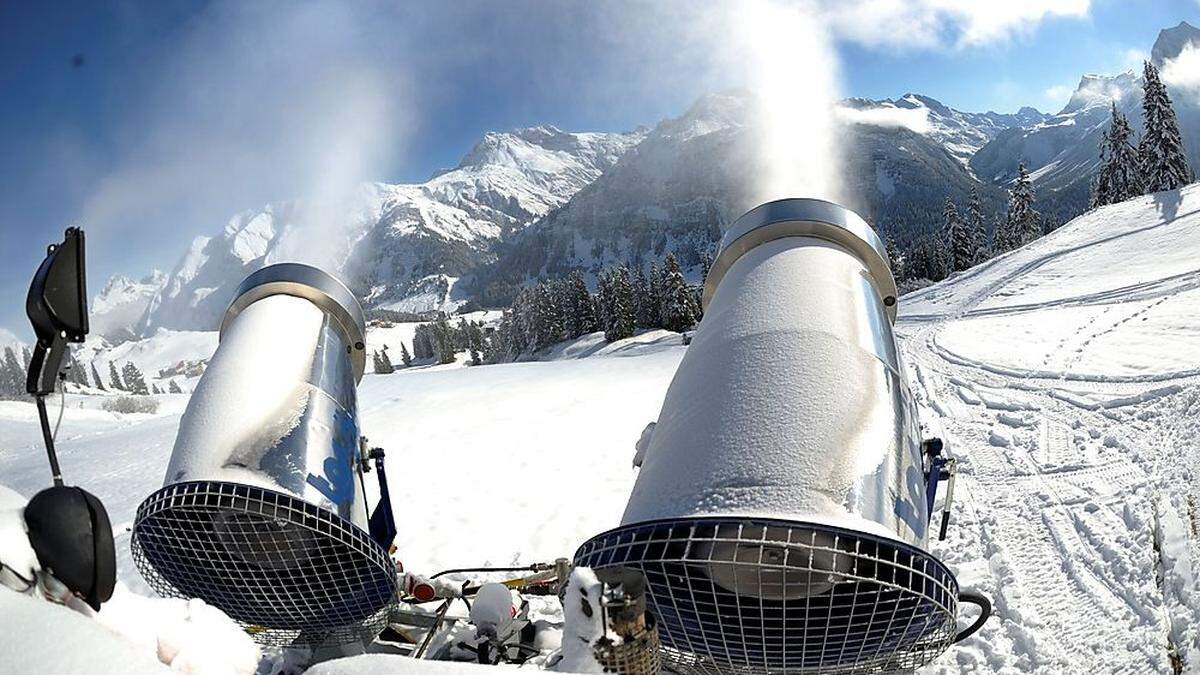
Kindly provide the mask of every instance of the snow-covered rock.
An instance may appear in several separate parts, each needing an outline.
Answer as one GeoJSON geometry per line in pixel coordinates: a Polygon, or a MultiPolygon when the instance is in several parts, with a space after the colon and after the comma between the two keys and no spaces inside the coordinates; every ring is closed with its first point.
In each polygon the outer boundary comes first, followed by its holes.
{"type": "Polygon", "coordinates": [[[103,290],[92,300],[89,306],[90,335],[101,337],[112,343],[116,343],[135,337],[135,331],[151,300],[164,286],[167,278],[164,273],[157,270],[137,282],[121,275],[111,277],[103,290]]]}

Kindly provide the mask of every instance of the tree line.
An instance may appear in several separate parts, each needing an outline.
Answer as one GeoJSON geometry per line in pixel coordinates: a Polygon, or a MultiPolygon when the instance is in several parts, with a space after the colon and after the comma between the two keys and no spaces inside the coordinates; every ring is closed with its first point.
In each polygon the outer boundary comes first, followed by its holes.
{"type": "MultiPolygon", "coordinates": [[[[510,309],[506,310],[497,329],[484,346],[484,362],[493,363],[513,360],[524,354],[535,352],[564,340],[573,339],[601,330],[607,343],[630,337],[639,329],[663,329],[679,332],[690,331],[701,319],[700,288],[687,284],[675,255],[668,253],[660,264],[653,263],[648,272],[622,265],[606,268],[598,275],[596,292],[592,293],[579,271],[572,271],[564,279],[544,281],[521,290],[510,309]]],[[[705,276],[712,261],[706,254],[701,260],[702,272],[705,276]]]]}
{"type": "MultiPolygon", "coordinates": [[[[677,332],[690,331],[701,319],[700,287],[689,285],[675,256],[669,252],[660,264],[652,264],[648,272],[622,265],[606,268],[598,275],[596,293],[591,291],[581,273],[577,269],[561,279],[545,280],[521,289],[495,328],[461,318],[456,325],[443,313],[437,320],[416,326],[411,356],[403,341],[400,346],[400,362],[405,368],[417,360],[452,363],[459,352],[469,352],[471,365],[511,361],[563,341],[602,330],[607,343],[630,337],[639,329],[665,329],[677,332]]],[[[387,345],[372,354],[374,373],[392,374],[398,367],[387,345]]],[[[706,253],[700,256],[701,272],[706,276],[712,258],[706,253]]]]}
{"type": "Polygon", "coordinates": [[[954,272],[963,270],[1003,253],[1020,247],[1042,236],[1046,230],[1045,220],[1036,207],[1036,199],[1029,171],[1022,162],[1018,167],[1018,175],[1009,193],[1006,212],[988,229],[978,188],[972,190],[965,211],[961,212],[953,199],[947,198],[944,204],[942,217],[943,223],[938,235],[919,241],[906,252],[899,251],[890,238],[885,240],[894,275],[902,282],[920,279],[940,281],[954,272]]]}
{"type": "MultiPolygon", "coordinates": [[[[65,358],[62,375],[65,382],[105,391],[119,391],[137,395],[172,393],[183,393],[178,384],[172,379],[165,390],[154,384],[148,384],[142,372],[134,363],[128,361],[119,369],[110,360],[107,380],[101,375],[94,361],[86,368],[79,362],[74,353],[68,352],[65,358]]],[[[20,357],[12,346],[6,346],[0,363],[0,398],[17,399],[26,397],[26,380],[31,354],[28,348],[22,348],[20,357]]]]}

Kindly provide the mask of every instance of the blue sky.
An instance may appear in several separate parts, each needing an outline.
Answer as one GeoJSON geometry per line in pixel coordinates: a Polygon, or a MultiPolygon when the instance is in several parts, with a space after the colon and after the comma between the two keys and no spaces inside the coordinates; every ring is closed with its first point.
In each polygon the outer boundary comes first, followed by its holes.
{"type": "MultiPolygon", "coordinates": [[[[82,223],[89,235],[89,283],[94,294],[114,272],[137,277],[156,267],[169,272],[193,236],[217,232],[231,214],[269,201],[313,194],[360,180],[421,181],[438,168],[455,164],[484,131],[547,123],[571,130],[625,130],[679,114],[702,93],[745,84],[725,21],[739,6],[683,2],[355,2],[178,2],[0,3],[0,244],[0,326],[23,333],[23,291],[45,247],[70,223],[82,223]]],[[[843,2],[811,0],[833,32],[841,60],[842,94],[879,98],[919,91],[960,109],[1012,111],[1025,104],[1056,112],[1084,72],[1114,73],[1140,62],[1160,29],[1185,20],[1200,26],[1200,1],[1049,0],[1006,3],[936,0],[843,2]]]]}

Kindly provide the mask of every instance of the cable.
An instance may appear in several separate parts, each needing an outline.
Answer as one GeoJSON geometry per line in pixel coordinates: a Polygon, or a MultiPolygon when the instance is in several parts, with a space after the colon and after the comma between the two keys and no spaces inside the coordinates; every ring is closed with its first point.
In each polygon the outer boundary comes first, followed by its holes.
{"type": "Polygon", "coordinates": [[[537,572],[546,571],[553,567],[547,567],[542,563],[536,563],[531,565],[520,567],[489,567],[459,568],[444,570],[437,573],[430,577],[431,580],[449,574],[467,572],[522,572],[526,571],[537,572]]]}
{"type": "Polygon", "coordinates": [[[51,438],[51,440],[56,442],[57,438],[57,434],[59,430],[65,408],[65,391],[64,378],[61,373],[57,383],[60,396],[60,407],[51,438]]]}
{"type": "Polygon", "coordinates": [[[45,396],[39,395],[34,396],[44,440],[55,486],[63,486],[63,481],[54,446],[54,441],[52,437],[44,397],[45,396]]]}
{"type": "Polygon", "coordinates": [[[991,615],[992,607],[990,600],[981,594],[969,592],[961,592],[958,597],[960,603],[974,604],[980,608],[980,615],[973,624],[956,634],[952,643],[957,643],[969,637],[979,630],[991,615]]]}

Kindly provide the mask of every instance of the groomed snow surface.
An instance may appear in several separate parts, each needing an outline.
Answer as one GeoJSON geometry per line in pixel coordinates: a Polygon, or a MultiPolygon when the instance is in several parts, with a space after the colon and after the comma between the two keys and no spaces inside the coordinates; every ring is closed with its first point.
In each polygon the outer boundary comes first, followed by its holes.
{"type": "MultiPolygon", "coordinates": [[[[968,587],[994,599],[995,615],[977,635],[951,648],[929,672],[1160,673],[1200,670],[1200,587],[1197,583],[1200,531],[1200,325],[1200,184],[1178,192],[1146,197],[1086,214],[1042,240],[904,298],[898,328],[909,376],[929,435],[941,435],[961,462],[949,538],[931,545],[968,587]]],[[[595,335],[555,348],[546,361],[480,367],[422,366],[385,376],[368,374],[360,387],[361,423],[372,443],[386,448],[399,529],[398,550],[408,570],[423,573],[459,566],[524,564],[567,556],[586,538],[617,524],[636,474],[629,467],[639,434],[658,414],[664,392],[684,351],[679,336],[659,331],[607,346],[595,335]]],[[[104,499],[116,528],[123,602],[111,607],[119,624],[122,604],[149,592],[129,560],[127,530],[139,502],[161,484],[182,406],[166,404],[157,415],[115,415],[85,403],[88,397],[70,397],[59,438],[64,475],[104,499]]],[[[68,672],[85,662],[93,673],[156,668],[149,639],[117,635],[86,617],[0,589],[0,670],[68,672]]],[[[49,483],[32,405],[0,402],[0,481],[28,497],[49,483]]],[[[319,664],[312,673],[463,672],[470,665],[418,664],[393,655],[369,654],[319,664]]],[[[174,601],[146,601],[143,618],[160,602],[164,628],[213,609],[174,601]]],[[[410,328],[368,338],[372,344],[412,338],[410,328]]]]}

